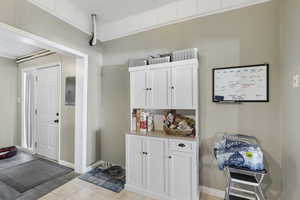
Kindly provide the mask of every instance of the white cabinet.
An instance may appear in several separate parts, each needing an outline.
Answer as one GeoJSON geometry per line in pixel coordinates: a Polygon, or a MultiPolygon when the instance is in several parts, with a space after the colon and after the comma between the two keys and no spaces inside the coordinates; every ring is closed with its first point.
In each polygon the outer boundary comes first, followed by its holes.
{"type": "Polygon", "coordinates": [[[147,71],[146,71],[142,69],[140,70],[138,70],[131,72],[130,77],[131,98],[131,104],[135,106],[137,108],[145,108],[147,105],[147,71]]]}
{"type": "Polygon", "coordinates": [[[148,74],[149,84],[149,89],[148,93],[149,103],[148,107],[159,109],[169,108],[171,107],[170,86],[170,68],[154,68],[149,70],[148,74]]]}
{"type": "Polygon", "coordinates": [[[197,70],[191,65],[189,66],[178,66],[174,67],[171,69],[172,73],[171,90],[172,88],[172,108],[177,109],[185,109],[194,108],[195,104],[195,102],[194,98],[196,95],[196,91],[194,91],[194,89],[197,85],[196,84],[196,76],[194,79],[194,73],[197,74],[197,70]]]}
{"type": "Polygon", "coordinates": [[[150,65],[146,67],[136,67],[129,69],[131,80],[131,107],[134,108],[168,109],[195,109],[197,106],[198,69],[198,63],[197,59],[192,59],[194,60],[183,61],[172,63],[167,63],[154,65],[150,65]]]}
{"type": "Polygon", "coordinates": [[[183,153],[179,152],[172,152],[171,154],[170,152],[171,159],[170,157],[169,171],[170,175],[169,176],[169,189],[172,200],[191,200],[195,199],[193,196],[193,191],[195,188],[195,183],[193,183],[193,174],[195,170],[194,169],[196,166],[195,160],[192,154],[183,153]]]}
{"type": "Polygon", "coordinates": [[[173,140],[173,139],[160,138],[143,136],[135,136],[130,134],[126,136],[126,169],[127,173],[126,182],[126,189],[130,191],[137,192],[162,200],[199,200],[198,179],[197,149],[196,141],[173,140]]]}
{"type": "Polygon", "coordinates": [[[145,167],[144,160],[145,158],[143,152],[145,152],[143,148],[144,148],[145,144],[144,143],[144,138],[140,137],[128,137],[130,136],[126,137],[126,173],[128,184],[138,187],[145,188],[145,184],[144,172],[145,167]]]}
{"type": "Polygon", "coordinates": [[[146,184],[147,190],[148,190],[154,193],[156,193],[166,195],[168,190],[167,189],[167,178],[165,175],[167,172],[167,161],[168,163],[167,152],[168,142],[167,140],[163,140],[156,138],[147,138],[146,141],[146,150],[147,148],[146,155],[146,161],[147,165],[146,169],[147,175],[147,186],[146,184]]]}

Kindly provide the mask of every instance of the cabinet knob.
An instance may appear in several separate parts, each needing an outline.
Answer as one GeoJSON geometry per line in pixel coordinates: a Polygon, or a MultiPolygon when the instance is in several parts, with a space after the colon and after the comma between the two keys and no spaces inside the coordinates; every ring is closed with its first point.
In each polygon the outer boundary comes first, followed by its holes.
{"type": "Polygon", "coordinates": [[[175,89],[175,87],[173,86],[171,86],[171,89],[175,89]]]}
{"type": "Polygon", "coordinates": [[[186,145],[182,143],[178,144],[178,146],[182,148],[186,147],[186,145]]]}
{"type": "Polygon", "coordinates": [[[172,156],[168,156],[169,159],[172,159],[172,156]]]}

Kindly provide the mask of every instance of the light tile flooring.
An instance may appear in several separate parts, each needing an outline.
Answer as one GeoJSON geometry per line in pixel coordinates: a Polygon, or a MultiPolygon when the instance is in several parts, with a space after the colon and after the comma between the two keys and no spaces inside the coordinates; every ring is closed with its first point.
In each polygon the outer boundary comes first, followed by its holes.
{"type": "MultiPolygon", "coordinates": [[[[86,182],[77,178],[73,180],[58,188],[40,199],[41,200],[156,200],[151,198],[139,195],[135,193],[129,192],[124,190],[118,194],[102,188],[86,182]]],[[[220,199],[203,194],[201,198],[201,200],[222,200],[220,199]]]]}

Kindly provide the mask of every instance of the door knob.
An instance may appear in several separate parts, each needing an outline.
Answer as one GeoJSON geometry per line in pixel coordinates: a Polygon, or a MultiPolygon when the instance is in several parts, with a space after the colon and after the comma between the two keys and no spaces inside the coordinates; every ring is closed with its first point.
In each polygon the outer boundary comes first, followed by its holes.
{"type": "Polygon", "coordinates": [[[54,120],[54,123],[59,123],[59,122],[58,118],[57,120],[54,120]]]}

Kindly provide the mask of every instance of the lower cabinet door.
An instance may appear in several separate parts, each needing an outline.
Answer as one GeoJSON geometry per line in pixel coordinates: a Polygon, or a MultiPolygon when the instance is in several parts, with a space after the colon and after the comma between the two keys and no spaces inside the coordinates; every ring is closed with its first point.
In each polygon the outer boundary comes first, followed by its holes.
{"type": "Polygon", "coordinates": [[[166,154],[168,146],[168,140],[156,138],[152,138],[148,137],[146,141],[147,156],[146,175],[147,179],[146,177],[147,182],[146,187],[149,192],[154,193],[160,195],[167,195],[167,176],[168,178],[167,169],[167,162],[168,162],[166,154]]]}
{"type": "Polygon", "coordinates": [[[192,154],[191,155],[189,154],[177,152],[172,152],[169,161],[169,195],[171,196],[172,200],[193,200],[194,198],[194,179],[196,175],[195,170],[196,164],[192,154]]]}
{"type": "Polygon", "coordinates": [[[136,136],[126,136],[126,182],[131,186],[133,186],[139,188],[145,188],[144,168],[144,163],[145,161],[143,153],[144,139],[144,137],[136,136]]]}

